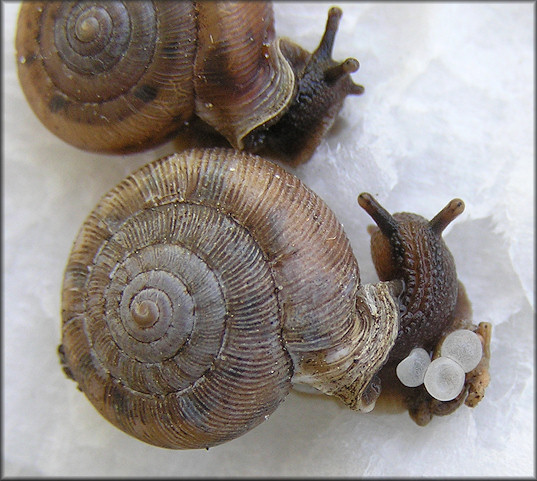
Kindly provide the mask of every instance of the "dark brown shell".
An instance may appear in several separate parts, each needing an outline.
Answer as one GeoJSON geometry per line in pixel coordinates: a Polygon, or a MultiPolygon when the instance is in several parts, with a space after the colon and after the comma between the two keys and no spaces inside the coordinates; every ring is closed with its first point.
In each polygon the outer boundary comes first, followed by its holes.
{"type": "Polygon", "coordinates": [[[139,150],[160,143],[177,131],[196,114],[225,137],[236,148],[243,149],[242,140],[249,132],[280,117],[288,106],[296,90],[294,73],[275,41],[273,10],[269,2],[142,2],[26,2],[21,9],[16,41],[20,82],[33,111],[54,134],[80,148],[108,152],[126,152],[139,150]]]}
{"type": "Polygon", "coordinates": [[[79,148],[98,151],[135,151],[162,142],[192,116],[194,110],[192,77],[195,51],[196,25],[193,5],[188,2],[134,2],[24,2],[19,15],[16,43],[19,78],[28,101],[38,118],[56,135],[79,148]]]}
{"type": "Polygon", "coordinates": [[[150,163],[133,174],[106,195],[84,223],[73,247],[65,273],[63,292],[62,358],[65,367],[98,410],[116,426],[148,443],[171,448],[205,448],[238,436],[267,418],[284,398],[293,382],[306,382],[359,408],[372,377],[386,360],[397,331],[396,307],[385,286],[378,291],[388,299],[373,306],[373,315],[364,301],[378,294],[360,287],[358,267],[343,229],[325,203],[292,175],[256,156],[215,149],[176,155],[150,163]]]}

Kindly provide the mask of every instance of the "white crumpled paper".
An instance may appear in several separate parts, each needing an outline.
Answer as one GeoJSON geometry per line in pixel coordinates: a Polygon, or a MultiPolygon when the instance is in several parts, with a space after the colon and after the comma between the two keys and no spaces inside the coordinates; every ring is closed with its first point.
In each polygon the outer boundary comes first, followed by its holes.
{"type": "MultiPolygon", "coordinates": [[[[345,3],[333,57],[340,59],[355,55],[362,67],[353,77],[366,88],[364,96],[348,98],[334,129],[319,147],[311,161],[293,171],[328,203],[345,227],[359,261],[363,282],[377,280],[369,255],[368,217],[355,201],[361,191],[371,192],[389,211],[413,211],[430,218],[456,196],[465,200],[466,210],[444,233],[474,308],[474,320],[493,323],[491,382],[483,401],[474,409],[463,407],[453,415],[435,419],[426,427],[417,427],[406,414],[355,413],[328,397],[292,393],[268,420],[241,438],[206,451],[170,451],[146,445],[122,433],[102,418],[60,370],[56,349],[60,338],[60,289],[65,263],[78,228],[100,197],[132,170],[173,150],[173,144],[133,156],[106,156],[82,152],[57,139],[42,126],[27,105],[17,79],[13,42],[18,3],[3,3],[4,201],[4,423],[4,475],[209,476],[529,476],[534,474],[534,304],[534,149],[533,138],[534,114],[534,3],[345,3]]],[[[330,3],[276,3],[276,30],[311,50],[318,44],[330,3]]]]}

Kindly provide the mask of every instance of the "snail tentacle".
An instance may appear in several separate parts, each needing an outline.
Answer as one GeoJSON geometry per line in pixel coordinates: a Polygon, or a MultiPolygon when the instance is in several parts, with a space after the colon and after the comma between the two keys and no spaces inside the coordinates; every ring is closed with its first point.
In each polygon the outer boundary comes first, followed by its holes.
{"type": "Polygon", "coordinates": [[[334,41],[342,11],[334,6],[329,12],[325,31],[317,49],[311,55],[285,38],[281,40],[282,51],[295,72],[297,85],[296,94],[285,113],[278,122],[268,128],[253,132],[247,140],[252,144],[256,144],[256,136],[262,136],[263,141],[273,149],[279,152],[293,165],[297,165],[309,159],[322,139],[334,123],[336,117],[348,95],[361,95],[364,91],[363,86],[354,83],[350,74],[359,69],[359,63],[354,57],[341,62],[335,62],[331,56],[334,41]]]}
{"type": "Polygon", "coordinates": [[[430,220],[430,225],[432,230],[439,236],[447,226],[457,217],[463,212],[465,207],[464,202],[460,199],[454,199],[448,203],[445,208],[440,211],[434,218],[430,220]]]}
{"type": "Polygon", "coordinates": [[[372,252],[381,282],[361,285],[358,266],[345,232],[328,206],[296,177],[255,155],[217,148],[176,154],[147,164],[112,189],[89,215],[77,236],[65,271],[62,302],[62,343],[58,350],[63,369],[105,418],[127,433],[153,445],[177,449],[206,448],[236,438],[265,420],[281,403],[293,385],[305,385],[342,400],[349,408],[366,412],[388,396],[397,396],[418,424],[427,424],[433,415],[446,415],[464,403],[473,407],[482,397],[488,381],[490,324],[473,325],[469,319],[471,312],[462,284],[457,279],[451,257],[436,229],[461,211],[461,202],[453,200],[431,223],[419,215],[404,213],[389,215],[370,194],[360,194],[359,203],[383,227],[372,233],[372,252]],[[425,362],[404,358],[418,348],[425,351],[425,362]],[[398,378],[399,364],[419,374],[398,378]]]}

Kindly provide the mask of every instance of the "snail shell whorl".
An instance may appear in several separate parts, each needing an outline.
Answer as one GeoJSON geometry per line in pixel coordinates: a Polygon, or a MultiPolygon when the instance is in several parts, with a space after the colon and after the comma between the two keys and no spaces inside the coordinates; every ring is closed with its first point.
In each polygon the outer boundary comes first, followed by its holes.
{"type": "Polygon", "coordinates": [[[132,151],[161,142],[192,116],[194,107],[192,77],[195,52],[196,23],[193,4],[185,2],[30,2],[22,4],[16,40],[20,80],[32,109],[44,124],[56,135],[80,148],[99,151],[132,151]]]}
{"type": "Polygon", "coordinates": [[[330,57],[342,11],[331,7],[319,47],[311,54],[288,40],[276,38],[272,4],[268,2],[179,2],[163,1],[42,2],[23,2],[19,15],[16,38],[17,62],[20,83],[30,106],[41,121],[52,133],[79,148],[96,152],[126,153],[144,150],[167,141],[175,134],[184,133],[186,143],[207,145],[206,138],[218,131],[235,149],[256,152],[266,146],[295,165],[307,160],[333,123],[347,96],[363,94],[363,87],[354,83],[350,76],[360,65],[353,57],[338,63],[330,57]]]}
{"type": "Polygon", "coordinates": [[[160,143],[177,131],[196,114],[223,135],[236,148],[243,149],[243,137],[261,125],[269,126],[285,112],[296,90],[295,76],[275,37],[272,5],[268,2],[118,2],[29,2],[22,5],[17,32],[17,48],[19,77],[29,104],[43,123],[56,135],[80,148],[97,151],[116,152],[136,151],[160,143]]]}
{"type": "Polygon", "coordinates": [[[244,137],[261,125],[267,127],[280,118],[288,107],[295,93],[296,88],[295,75],[288,61],[283,55],[275,35],[273,10],[271,2],[199,2],[196,6],[198,14],[198,48],[194,73],[197,115],[225,136],[232,146],[242,150],[244,137]]]}
{"type": "Polygon", "coordinates": [[[192,151],[152,162],[131,175],[105,196],[85,222],[75,242],[64,276],[62,362],[95,406],[110,421],[128,433],[148,443],[171,448],[208,447],[236,437],[263,421],[280,404],[290,388],[292,374],[310,377],[314,386],[345,399],[338,391],[355,383],[354,404],[387,356],[397,330],[395,304],[390,324],[363,322],[357,315],[358,267],[341,226],[325,203],[292,175],[258,157],[227,150],[192,151]],[[370,339],[375,339],[372,356],[367,355],[370,339]]]}

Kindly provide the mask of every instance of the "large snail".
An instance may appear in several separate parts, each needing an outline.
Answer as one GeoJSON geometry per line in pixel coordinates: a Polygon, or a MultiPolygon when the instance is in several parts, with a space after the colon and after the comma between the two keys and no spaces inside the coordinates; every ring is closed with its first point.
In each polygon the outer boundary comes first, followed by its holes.
{"type": "Polygon", "coordinates": [[[453,259],[441,237],[442,229],[464,209],[462,201],[455,199],[430,221],[413,214],[388,214],[370,194],[360,194],[359,203],[380,227],[372,230],[373,254],[381,281],[376,284],[361,284],[358,266],[342,226],[324,202],[289,172],[255,155],[224,149],[192,150],[151,162],[132,174],[104,196],[83,225],[75,241],[65,272],[62,302],[62,339],[59,351],[64,369],[104,417],[127,433],[147,443],[168,448],[207,448],[238,437],[263,421],[277,408],[294,384],[302,384],[340,399],[353,410],[372,410],[382,388],[390,399],[399,399],[419,424],[426,424],[432,415],[450,413],[464,402],[472,407],[479,401],[488,382],[490,324],[472,325],[463,287],[457,279],[453,259]],[[446,388],[458,383],[457,390],[445,396],[446,388]],[[442,366],[456,363],[455,374],[442,366]],[[411,375],[399,374],[401,364],[411,375]]]}
{"type": "Polygon", "coordinates": [[[100,152],[121,153],[142,150],[165,141],[187,125],[194,124],[204,132],[217,131],[236,149],[255,151],[266,146],[294,164],[307,160],[332,124],[348,94],[362,94],[363,87],[352,82],[350,74],[358,69],[360,63],[352,57],[339,64],[330,57],[341,13],[340,9],[332,8],[329,12],[326,30],[317,49],[311,54],[287,39],[276,38],[272,7],[269,2],[240,2],[113,1],[109,2],[28,2],[23,4],[19,16],[16,41],[19,78],[27,99],[38,118],[56,135],[79,148],[100,152]]]}

